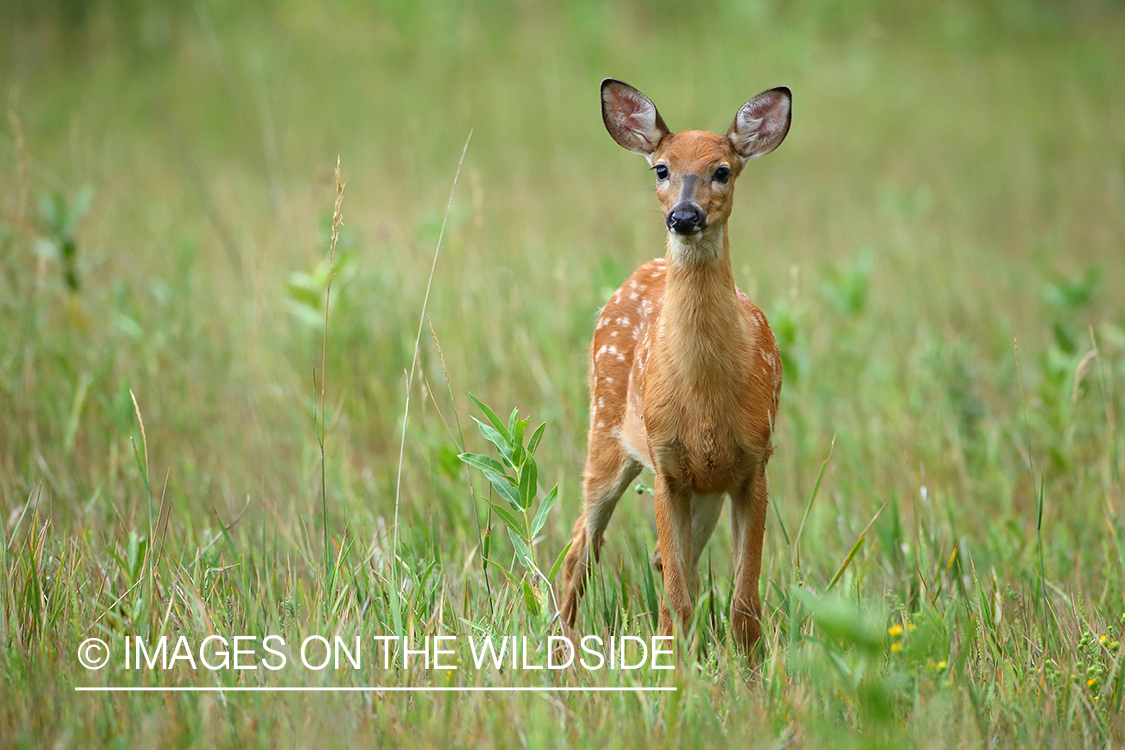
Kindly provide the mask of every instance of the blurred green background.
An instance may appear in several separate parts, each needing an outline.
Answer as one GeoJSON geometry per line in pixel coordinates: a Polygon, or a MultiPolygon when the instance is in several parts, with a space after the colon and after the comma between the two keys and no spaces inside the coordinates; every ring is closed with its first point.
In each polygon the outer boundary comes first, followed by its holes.
{"type": "MultiPolygon", "coordinates": [[[[560,483],[560,500],[539,545],[552,560],[577,516],[585,444],[587,347],[599,307],[636,265],[664,252],[662,224],[644,161],[616,147],[602,128],[597,89],[602,77],[622,78],[648,94],[672,128],[725,131],[742,102],[781,83],[794,90],[793,127],[783,147],[742,174],[730,228],[737,283],[764,309],[781,341],[785,370],[764,577],[792,561],[778,523],[796,528],[831,445],[833,454],[804,536],[816,541],[796,580],[826,584],[880,507],[886,508],[847,574],[858,599],[915,602],[921,576],[954,550],[1016,591],[1046,576],[1114,618],[1123,601],[1121,460],[1125,314],[1125,5],[1107,1],[631,2],[194,2],[7,0],[0,9],[0,91],[7,117],[0,131],[0,519],[10,534],[29,501],[59,529],[108,540],[147,521],[148,505],[130,440],[139,435],[130,388],[144,418],[152,481],[166,499],[182,546],[250,504],[243,527],[318,540],[321,532],[320,454],[311,417],[320,368],[336,156],[346,183],[326,354],[329,527],[368,539],[392,523],[407,377],[435,246],[463,146],[470,136],[426,312],[443,357],[425,329],[403,460],[401,541],[411,552],[469,566],[487,508],[475,506],[458,455],[458,414],[468,448],[481,451],[466,393],[550,423],[538,455],[544,484],[560,483]]],[[[631,570],[626,552],[655,542],[649,501],[624,501],[610,530],[608,560],[631,570]]],[[[716,575],[725,575],[726,533],[713,541],[716,575]]]]}
{"type": "MultiPolygon", "coordinates": [[[[795,90],[794,128],[782,152],[754,164],[740,184],[732,230],[737,279],[781,328],[787,364],[779,470],[797,497],[811,471],[799,463],[805,449],[820,455],[833,435],[857,458],[855,482],[919,484],[923,470],[971,483],[963,464],[986,451],[1015,451],[1012,435],[990,434],[988,416],[1007,423],[1020,408],[1012,340],[1020,338],[1030,396],[1049,384],[1052,350],[1081,357],[1089,347],[1088,325],[1111,327],[1109,345],[1120,346],[1125,146],[1123,12],[1099,3],[724,3],[687,7],[674,3],[223,3],[85,2],[6,3],[0,81],[10,116],[3,136],[2,485],[5,507],[17,507],[44,480],[61,516],[130,514],[132,489],[117,484],[134,460],[121,443],[133,427],[128,387],[136,392],[155,455],[172,470],[169,489],[188,509],[205,497],[271,497],[280,507],[303,506],[313,454],[308,412],[320,345],[319,302],[299,290],[322,292],[337,154],[345,181],[343,263],[334,291],[327,378],[332,399],[334,469],[351,490],[340,513],[365,522],[386,513],[410,356],[433,249],[462,145],[473,131],[428,309],[461,406],[467,391],[549,420],[553,471],[573,498],[585,445],[585,349],[598,307],[635,265],[663,252],[662,229],[643,162],[613,146],[601,126],[596,86],[605,75],[628,80],[651,96],[673,128],[725,129],[742,101],[780,82],[795,90]],[[67,263],[49,246],[70,231],[78,289],[67,287],[67,263]],[[61,226],[85,196],[90,208],[70,227],[61,226]]],[[[416,508],[429,504],[447,433],[422,415],[413,441],[416,508]]],[[[442,398],[444,381],[428,335],[422,340],[426,379],[442,398]]],[[[987,495],[1001,501],[1018,478],[1010,473],[987,495]]]]}

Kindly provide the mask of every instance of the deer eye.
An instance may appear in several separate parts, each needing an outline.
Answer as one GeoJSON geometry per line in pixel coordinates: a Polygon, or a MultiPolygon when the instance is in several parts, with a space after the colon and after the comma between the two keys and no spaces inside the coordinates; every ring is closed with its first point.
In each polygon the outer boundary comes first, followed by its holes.
{"type": "Polygon", "coordinates": [[[666,166],[662,164],[659,164],[654,167],[658,180],[662,181],[667,179],[669,175],[669,172],[666,166]]]}
{"type": "Polygon", "coordinates": [[[714,173],[713,178],[716,182],[725,184],[729,181],[731,174],[731,170],[727,167],[719,167],[714,173]]]}

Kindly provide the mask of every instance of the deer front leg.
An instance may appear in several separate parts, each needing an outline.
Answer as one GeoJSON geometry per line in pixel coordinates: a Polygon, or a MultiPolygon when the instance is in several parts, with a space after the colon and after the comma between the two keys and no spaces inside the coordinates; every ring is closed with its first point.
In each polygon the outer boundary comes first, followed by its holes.
{"type": "Polygon", "coordinates": [[[665,595],[661,604],[660,624],[663,635],[675,635],[677,623],[681,636],[686,636],[692,620],[693,608],[690,591],[692,540],[692,528],[691,491],[675,482],[657,465],[655,488],[655,513],[662,566],[665,595]]]}
{"type": "Polygon", "coordinates": [[[730,615],[732,632],[736,643],[747,657],[751,657],[753,648],[761,636],[761,608],[759,586],[764,529],[769,495],[763,466],[756,474],[731,495],[732,502],[731,519],[734,572],[735,581],[730,615]]]}

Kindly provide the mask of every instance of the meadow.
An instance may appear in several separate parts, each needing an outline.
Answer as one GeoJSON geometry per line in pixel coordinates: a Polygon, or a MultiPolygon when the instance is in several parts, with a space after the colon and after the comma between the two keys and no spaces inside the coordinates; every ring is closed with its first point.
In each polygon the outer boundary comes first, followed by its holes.
{"type": "MultiPolygon", "coordinates": [[[[11,0],[0,16],[0,580],[0,747],[314,747],[363,746],[896,748],[901,747],[1114,747],[1125,743],[1125,512],[1121,466],[1125,393],[1125,7],[1107,0],[812,3],[520,2],[98,2],[11,0]],[[636,266],[664,252],[664,229],[645,163],[614,145],[601,124],[597,85],[607,75],[632,83],[653,99],[671,128],[725,131],[741,103],[775,84],[794,90],[793,128],[783,145],[740,177],[730,229],[736,278],[777,332],[785,365],[763,565],[764,638],[752,672],[727,635],[730,535],[722,522],[704,558],[693,653],[674,671],[609,672],[441,669],[125,669],[126,637],[303,636],[550,636],[551,572],[578,514],[587,422],[587,351],[599,308],[636,266]],[[504,455],[524,479],[527,513],[504,518],[508,503],[461,454],[504,455]],[[75,692],[81,686],[225,688],[254,686],[390,688],[355,692],[75,692]],[[393,687],[676,687],[670,692],[394,692],[393,687]],[[496,447],[472,420],[491,421],[474,396],[525,446],[542,423],[535,451],[496,447]],[[116,657],[102,670],[83,669],[76,652],[88,637],[102,638],[116,657]]],[[[620,503],[578,627],[589,634],[652,636],[660,587],[647,562],[656,541],[648,474],[620,503]]]]}

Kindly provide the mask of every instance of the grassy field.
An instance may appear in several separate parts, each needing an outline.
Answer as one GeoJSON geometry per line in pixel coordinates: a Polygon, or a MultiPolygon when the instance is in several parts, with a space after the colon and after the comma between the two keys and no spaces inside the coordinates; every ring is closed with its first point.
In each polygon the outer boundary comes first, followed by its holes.
{"type": "MultiPolygon", "coordinates": [[[[1125,9],[1110,1],[773,4],[446,2],[89,3],[12,1],[0,16],[0,446],[0,747],[512,746],[517,747],[1111,747],[1125,744],[1125,512],[1121,466],[1125,385],[1125,9]],[[602,77],[622,78],[650,95],[672,128],[725,129],[744,100],[775,84],[794,89],[794,123],[786,144],[742,175],[730,228],[736,280],[770,318],[786,365],[763,565],[764,636],[759,672],[751,675],[727,637],[730,533],[720,530],[706,555],[694,654],[675,672],[481,670],[406,668],[243,670],[125,669],[126,637],[282,636],[292,649],[306,637],[550,635],[550,588],[526,569],[551,570],[578,513],[585,446],[587,348],[599,308],[634,267],[663,252],[663,227],[644,163],[609,140],[596,94],[602,77]],[[537,449],[538,507],[556,483],[559,497],[526,551],[488,501],[506,504],[458,454],[498,455],[470,417],[487,421],[470,392],[506,419],[513,408],[545,429],[537,449]],[[676,692],[75,692],[75,686],[669,687],[676,692]],[[101,671],[82,668],[77,650],[90,636],[105,640],[113,657],[101,671]],[[334,222],[337,156],[343,181],[342,224],[334,222]]],[[[657,537],[646,476],[619,506],[579,627],[588,633],[652,636],[658,587],[646,563],[657,537]]]]}

